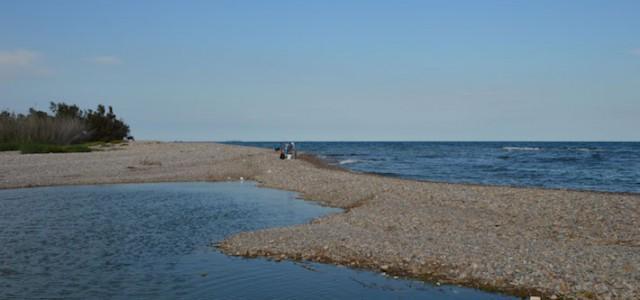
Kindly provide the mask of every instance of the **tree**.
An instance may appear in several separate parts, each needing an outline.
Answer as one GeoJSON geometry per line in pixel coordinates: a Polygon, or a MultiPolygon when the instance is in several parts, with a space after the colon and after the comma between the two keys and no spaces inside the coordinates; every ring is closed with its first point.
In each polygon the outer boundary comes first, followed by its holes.
{"type": "Polygon", "coordinates": [[[84,119],[85,113],[76,105],[69,105],[65,103],[60,103],[50,102],[50,110],[54,115],[54,117],[59,118],[65,118],[84,119]]]}
{"type": "Polygon", "coordinates": [[[128,125],[123,122],[122,120],[117,118],[111,106],[108,107],[108,113],[104,105],[98,105],[96,111],[90,110],[86,111],[86,120],[92,135],[92,140],[101,141],[120,140],[124,138],[128,135],[130,130],[128,125]]]}

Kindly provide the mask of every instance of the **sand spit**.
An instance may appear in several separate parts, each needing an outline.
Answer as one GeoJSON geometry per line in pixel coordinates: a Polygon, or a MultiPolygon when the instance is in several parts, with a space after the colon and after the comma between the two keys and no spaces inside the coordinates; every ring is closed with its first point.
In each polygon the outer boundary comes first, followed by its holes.
{"type": "Polygon", "coordinates": [[[640,299],[640,196],[619,194],[420,182],[353,173],[319,166],[306,160],[280,161],[270,150],[217,144],[136,142],[123,146],[115,146],[116,150],[87,153],[21,155],[15,152],[0,153],[0,188],[11,188],[56,185],[178,181],[211,181],[248,179],[257,181],[264,186],[300,192],[302,198],[318,201],[326,205],[345,208],[345,212],[324,217],[307,224],[238,234],[222,242],[219,247],[228,254],[247,256],[265,256],[277,259],[306,259],[372,269],[388,273],[422,278],[427,280],[496,290],[518,295],[540,295],[548,297],[640,299]]]}

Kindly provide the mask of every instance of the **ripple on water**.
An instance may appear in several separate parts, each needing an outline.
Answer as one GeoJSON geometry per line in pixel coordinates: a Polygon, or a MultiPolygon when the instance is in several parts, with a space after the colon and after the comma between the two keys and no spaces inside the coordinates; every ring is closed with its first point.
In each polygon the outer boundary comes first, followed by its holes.
{"type": "Polygon", "coordinates": [[[0,190],[0,298],[134,298],[138,299],[179,298],[190,299],[213,298],[250,299],[270,298],[287,299],[366,298],[426,298],[451,299],[506,298],[501,295],[454,287],[437,287],[411,280],[392,280],[373,273],[319,264],[284,262],[278,263],[260,259],[245,259],[227,256],[210,247],[212,243],[236,232],[308,222],[312,218],[340,210],[320,206],[296,199],[293,193],[268,189],[260,189],[249,183],[164,183],[120,185],[62,187],[9,190],[0,190]]]}

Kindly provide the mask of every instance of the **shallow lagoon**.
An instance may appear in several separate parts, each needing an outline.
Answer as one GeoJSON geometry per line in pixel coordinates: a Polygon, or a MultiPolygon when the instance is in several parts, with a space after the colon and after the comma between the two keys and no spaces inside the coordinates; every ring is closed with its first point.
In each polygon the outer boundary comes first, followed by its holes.
{"type": "Polygon", "coordinates": [[[453,286],[436,286],[412,280],[395,280],[375,273],[316,263],[276,262],[260,259],[247,259],[225,256],[211,245],[232,233],[308,222],[311,218],[340,211],[297,199],[295,193],[255,187],[252,183],[229,183],[176,183],[54,187],[10,190],[0,190],[0,298],[65,298],[208,299],[333,299],[338,298],[371,299],[500,299],[509,297],[453,286]]]}

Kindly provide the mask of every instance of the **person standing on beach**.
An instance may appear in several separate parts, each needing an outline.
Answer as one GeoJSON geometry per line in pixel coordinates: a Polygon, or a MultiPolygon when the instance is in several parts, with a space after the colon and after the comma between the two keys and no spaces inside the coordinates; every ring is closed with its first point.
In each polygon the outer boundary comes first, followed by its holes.
{"type": "Polygon", "coordinates": [[[292,142],[290,143],[291,147],[291,151],[293,154],[293,159],[296,159],[297,157],[297,150],[294,142],[292,142]]]}
{"type": "Polygon", "coordinates": [[[294,158],[293,159],[297,158],[297,152],[295,148],[295,143],[293,142],[289,142],[286,146],[285,153],[288,159],[294,158]]]}
{"type": "Polygon", "coordinates": [[[283,142],[279,148],[280,154],[280,159],[284,160],[286,157],[286,146],[283,142]]]}

